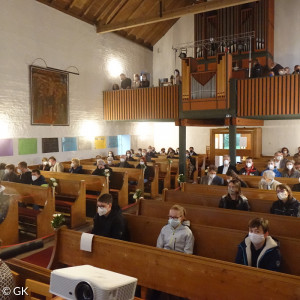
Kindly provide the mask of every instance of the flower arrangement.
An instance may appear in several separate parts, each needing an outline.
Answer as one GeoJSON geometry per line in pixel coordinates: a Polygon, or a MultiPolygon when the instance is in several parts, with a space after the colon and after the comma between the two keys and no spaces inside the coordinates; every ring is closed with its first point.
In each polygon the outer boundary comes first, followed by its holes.
{"type": "Polygon", "coordinates": [[[139,189],[138,188],[133,196],[133,199],[137,200],[137,199],[141,198],[142,194],[142,190],[139,189]]]}
{"type": "Polygon", "coordinates": [[[185,182],[185,178],[184,174],[179,174],[178,178],[178,182],[180,183],[185,182]]]}
{"type": "Polygon", "coordinates": [[[108,177],[110,176],[110,172],[109,169],[105,169],[104,172],[105,176],[108,177]]]}
{"type": "Polygon", "coordinates": [[[168,159],[170,166],[173,162],[173,160],[172,159],[168,159]]]}
{"type": "Polygon", "coordinates": [[[62,226],[65,221],[65,219],[63,215],[61,214],[53,214],[53,218],[51,222],[51,226],[55,229],[57,229],[62,226]]]}
{"type": "Polygon", "coordinates": [[[141,169],[145,170],[147,167],[145,164],[144,165],[140,165],[141,169]]]}
{"type": "Polygon", "coordinates": [[[49,181],[49,186],[54,188],[58,186],[58,184],[55,178],[50,178],[49,181]]]}

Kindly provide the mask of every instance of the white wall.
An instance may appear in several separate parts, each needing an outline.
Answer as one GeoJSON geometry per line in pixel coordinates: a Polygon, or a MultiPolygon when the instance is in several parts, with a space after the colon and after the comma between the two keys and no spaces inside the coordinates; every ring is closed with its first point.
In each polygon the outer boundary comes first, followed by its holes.
{"type": "Polygon", "coordinates": [[[299,50],[300,46],[299,34],[300,30],[299,14],[300,6],[300,0],[275,0],[275,4],[274,37],[274,57],[275,61],[283,66],[289,66],[293,70],[295,64],[300,64],[299,50]]]}
{"type": "MultiPolygon", "coordinates": [[[[14,157],[1,157],[0,161],[15,163],[24,159],[30,164],[39,162],[41,158],[46,155],[41,153],[41,137],[73,137],[86,135],[91,136],[103,136],[122,134],[134,134],[137,130],[137,124],[128,122],[103,122],[103,106],[102,91],[110,88],[114,82],[120,83],[119,75],[122,71],[130,76],[143,70],[152,73],[152,52],[125,39],[114,34],[97,34],[94,27],[33,0],[2,0],[0,14],[0,38],[1,42],[0,53],[0,138],[14,138],[14,157]],[[38,57],[43,58],[51,68],[65,69],[73,65],[79,69],[80,76],[70,75],[69,89],[70,95],[70,126],[31,126],[29,91],[29,65],[38,57]],[[17,138],[29,137],[38,138],[38,154],[18,156],[17,138]],[[115,66],[116,76],[108,74],[108,64],[113,60],[117,60],[121,67],[119,71],[115,66]]],[[[67,160],[74,156],[81,158],[93,156],[101,151],[97,150],[87,151],[50,153],[45,156],[55,155],[60,160],[67,160]]],[[[153,143],[152,134],[148,139],[147,144],[153,143]]]]}

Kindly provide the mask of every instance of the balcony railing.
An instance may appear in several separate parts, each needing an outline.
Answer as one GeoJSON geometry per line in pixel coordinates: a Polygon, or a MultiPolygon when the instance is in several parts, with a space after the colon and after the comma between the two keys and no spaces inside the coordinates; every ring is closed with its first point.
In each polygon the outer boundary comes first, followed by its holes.
{"type": "Polygon", "coordinates": [[[294,114],[300,114],[300,75],[286,75],[284,76],[268,77],[242,80],[238,80],[237,85],[237,115],[240,117],[263,116],[285,115],[294,114]]]}
{"type": "Polygon", "coordinates": [[[178,118],[178,86],[168,86],[164,87],[145,88],[125,90],[113,91],[106,91],[103,93],[104,109],[104,120],[146,120],[165,119],[172,120],[178,118]]]}

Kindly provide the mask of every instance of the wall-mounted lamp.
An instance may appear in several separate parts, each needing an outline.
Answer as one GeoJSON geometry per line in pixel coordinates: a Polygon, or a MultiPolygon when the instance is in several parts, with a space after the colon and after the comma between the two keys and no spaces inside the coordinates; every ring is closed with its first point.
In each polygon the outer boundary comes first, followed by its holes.
{"type": "Polygon", "coordinates": [[[182,59],[187,57],[187,49],[185,48],[184,48],[180,49],[179,59],[180,57],[182,59]]]}

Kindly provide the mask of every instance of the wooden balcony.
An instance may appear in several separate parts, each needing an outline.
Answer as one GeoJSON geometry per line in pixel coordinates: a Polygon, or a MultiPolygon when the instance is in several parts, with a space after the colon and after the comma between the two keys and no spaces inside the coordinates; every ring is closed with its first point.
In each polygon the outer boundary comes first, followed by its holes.
{"type": "Polygon", "coordinates": [[[237,82],[237,116],[242,117],[261,117],[262,118],[270,116],[274,116],[273,119],[280,115],[293,115],[300,114],[300,75],[286,75],[284,76],[268,77],[251,79],[239,80],[237,82]]]}
{"type": "Polygon", "coordinates": [[[109,120],[174,120],[178,118],[178,86],[169,86],[165,87],[144,88],[114,91],[104,91],[103,95],[104,109],[104,119],[109,120]]]}

